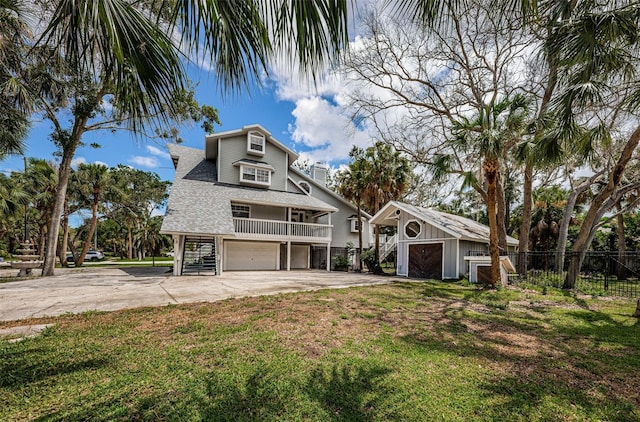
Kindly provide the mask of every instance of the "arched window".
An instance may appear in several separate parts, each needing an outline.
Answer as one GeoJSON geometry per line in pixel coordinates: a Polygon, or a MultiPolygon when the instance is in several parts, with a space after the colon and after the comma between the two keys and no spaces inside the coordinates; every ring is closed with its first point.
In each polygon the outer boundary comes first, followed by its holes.
{"type": "Polygon", "coordinates": [[[300,183],[299,181],[299,185],[306,193],[310,194],[311,192],[311,188],[310,184],[305,181],[301,181],[300,183]]]}

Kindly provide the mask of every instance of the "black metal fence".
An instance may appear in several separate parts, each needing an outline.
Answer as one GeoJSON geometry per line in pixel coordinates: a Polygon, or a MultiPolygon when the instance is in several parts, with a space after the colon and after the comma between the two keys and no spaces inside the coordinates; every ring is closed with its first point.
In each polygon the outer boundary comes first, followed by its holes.
{"type": "MultiPolygon", "coordinates": [[[[640,251],[589,251],[585,255],[575,287],[579,291],[586,294],[634,297],[640,297],[640,251]]],[[[539,286],[547,286],[562,288],[566,277],[567,266],[575,254],[569,252],[565,253],[563,266],[559,269],[559,264],[562,257],[555,251],[547,251],[543,252],[529,252],[523,255],[513,251],[508,254],[513,264],[517,267],[519,258],[527,260],[527,275],[511,274],[509,278],[510,282],[514,284],[530,283],[539,286]]]]}

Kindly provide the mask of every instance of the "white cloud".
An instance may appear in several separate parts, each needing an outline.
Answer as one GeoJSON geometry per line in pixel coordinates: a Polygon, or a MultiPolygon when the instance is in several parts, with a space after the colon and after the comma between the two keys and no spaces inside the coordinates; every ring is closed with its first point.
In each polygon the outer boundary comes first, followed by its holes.
{"type": "Polygon", "coordinates": [[[160,158],[170,159],[170,154],[167,152],[161,149],[151,145],[147,145],[146,148],[149,153],[155,156],[162,157],[160,158]]]}
{"type": "Polygon", "coordinates": [[[73,168],[77,168],[78,165],[87,163],[87,161],[85,157],[77,157],[73,159],[72,158],[71,165],[73,168]]]}
{"type": "Polygon", "coordinates": [[[160,165],[159,164],[156,158],[152,157],[136,156],[134,156],[129,159],[129,162],[142,167],[152,168],[156,168],[160,165]]]}
{"type": "Polygon", "coordinates": [[[93,162],[95,163],[93,164],[102,165],[106,167],[110,167],[109,166],[107,163],[97,160],[93,162]]]}
{"type": "Polygon", "coordinates": [[[306,154],[315,161],[333,162],[346,159],[353,145],[366,146],[370,144],[370,137],[368,133],[356,127],[353,123],[344,113],[343,108],[331,104],[325,99],[317,97],[311,97],[298,100],[292,114],[295,118],[295,123],[289,126],[291,137],[295,142],[311,148],[306,154]]]}

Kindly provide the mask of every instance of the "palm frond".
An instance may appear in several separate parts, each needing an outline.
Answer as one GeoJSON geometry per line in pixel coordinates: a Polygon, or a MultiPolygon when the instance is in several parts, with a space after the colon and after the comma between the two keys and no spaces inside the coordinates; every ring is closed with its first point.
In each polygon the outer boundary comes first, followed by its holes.
{"type": "Polygon", "coordinates": [[[100,79],[113,89],[114,101],[120,111],[128,116],[134,129],[144,124],[149,115],[158,115],[164,119],[173,112],[171,99],[174,91],[183,87],[184,71],[177,47],[161,29],[125,0],[60,0],[53,11],[51,19],[39,42],[56,47],[80,79],[88,75],[99,75],[100,79]]]}

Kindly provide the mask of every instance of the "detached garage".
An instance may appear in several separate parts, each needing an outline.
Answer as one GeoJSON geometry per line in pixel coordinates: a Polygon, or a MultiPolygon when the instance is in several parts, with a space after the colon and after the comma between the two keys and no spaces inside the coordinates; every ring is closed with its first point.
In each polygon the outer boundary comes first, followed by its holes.
{"type": "Polygon", "coordinates": [[[250,270],[278,270],[280,261],[280,243],[270,242],[233,241],[224,241],[223,251],[224,261],[224,271],[250,270]]]}
{"type": "MultiPolygon", "coordinates": [[[[391,201],[386,205],[371,219],[371,223],[383,226],[397,226],[397,255],[396,271],[398,275],[416,278],[433,279],[461,279],[469,273],[469,263],[464,256],[477,255],[488,255],[489,233],[488,227],[470,219],[427,208],[419,207],[395,201],[391,201]]],[[[519,241],[509,236],[507,242],[510,251],[515,251],[519,241]]]]}

